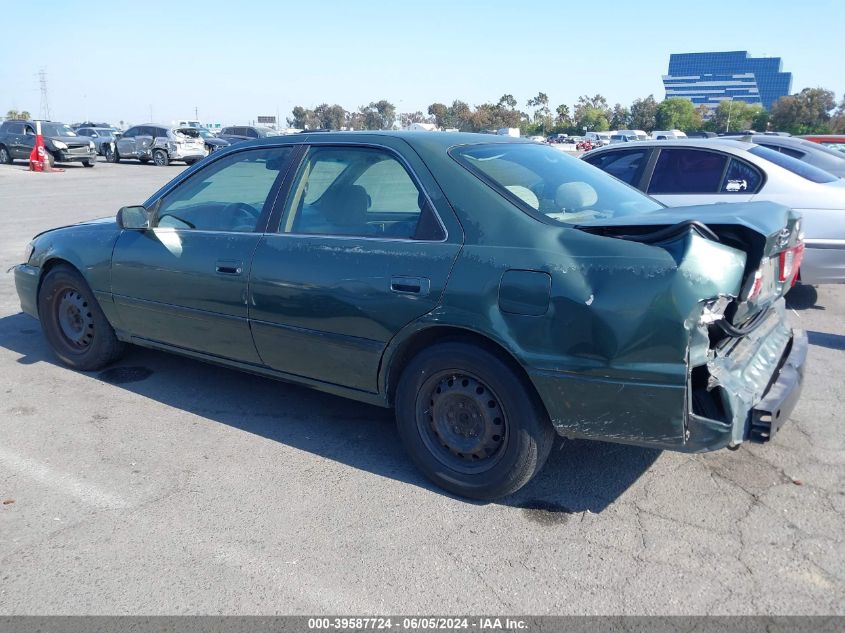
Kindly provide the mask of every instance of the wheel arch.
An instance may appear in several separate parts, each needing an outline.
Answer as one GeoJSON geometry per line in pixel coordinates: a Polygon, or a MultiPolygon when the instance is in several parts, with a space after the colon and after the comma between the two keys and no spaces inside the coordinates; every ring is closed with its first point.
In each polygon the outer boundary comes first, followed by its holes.
{"type": "Polygon", "coordinates": [[[548,414],[546,408],[526,370],[513,353],[500,342],[482,333],[465,327],[446,325],[431,325],[421,327],[409,332],[400,340],[388,348],[382,366],[380,382],[387,404],[393,406],[395,399],[395,391],[403,371],[415,356],[431,345],[447,342],[460,342],[478,346],[499,358],[518,376],[542,410],[548,414]]]}

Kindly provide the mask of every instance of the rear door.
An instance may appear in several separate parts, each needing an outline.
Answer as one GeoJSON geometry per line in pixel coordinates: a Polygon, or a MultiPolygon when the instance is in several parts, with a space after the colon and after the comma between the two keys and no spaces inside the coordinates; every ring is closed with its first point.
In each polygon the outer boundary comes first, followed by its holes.
{"type": "Polygon", "coordinates": [[[452,212],[421,160],[402,143],[407,154],[389,148],[320,143],[308,148],[291,183],[277,232],[264,237],[256,250],[250,280],[250,318],[255,343],[263,362],[278,371],[375,393],[379,363],[387,343],[404,326],[436,307],[462,243],[462,233],[453,216],[446,216],[452,212]]]}
{"type": "Polygon", "coordinates": [[[213,161],[178,184],[153,204],[154,217],[153,228],[144,231],[126,230],[119,237],[114,248],[112,264],[112,291],[123,328],[135,337],[248,363],[259,363],[248,322],[247,286],[252,256],[265,228],[277,194],[288,168],[292,150],[290,146],[244,150],[213,161]]]}
{"type": "Polygon", "coordinates": [[[129,129],[120,137],[116,141],[116,145],[119,156],[129,158],[133,158],[137,156],[136,147],[136,135],[140,132],[140,127],[136,126],[129,129]]]}
{"type": "Polygon", "coordinates": [[[650,195],[668,206],[679,206],[725,202],[743,202],[750,201],[763,184],[763,175],[756,167],[727,153],[695,148],[664,148],[660,148],[646,191],[650,195]]]}

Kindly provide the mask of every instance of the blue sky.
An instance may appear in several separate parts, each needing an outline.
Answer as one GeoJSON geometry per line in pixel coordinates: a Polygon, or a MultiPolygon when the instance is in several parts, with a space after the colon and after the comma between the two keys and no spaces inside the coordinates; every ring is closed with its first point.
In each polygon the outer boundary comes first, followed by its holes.
{"type": "Polygon", "coordinates": [[[473,105],[510,93],[524,106],[539,91],[547,92],[553,107],[560,103],[573,104],[581,94],[603,93],[611,104],[649,95],[663,99],[661,75],[666,72],[670,52],[747,50],[756,56],[782,56],[785,71],[793,72],[793,92],[810,85],[833,89],[839,101],[845,90],[845,43],[838,29],[845,23],[845,0],[824,0],[747,2],[715,0],[704,2],[605,0],[598,2],[469,0],[401,2],[323,0],[311,3],[241,1],[167,2],[148,0],[142,2],[42,0],[3,7],[3,53],[0,57],[0,110],[27,109],[37,116],[40,103],[38,70],[46,69],[52,119],[70,122],[87,118],[138,123],[152,119],[164,122],[193,116],[195,106],[203,122],[244,123],[261,114],[288,116],[293,106],[335,102],[349,109],[386,97],[401,111],[425,110],[429,103],[459,98],[473,105]]]}

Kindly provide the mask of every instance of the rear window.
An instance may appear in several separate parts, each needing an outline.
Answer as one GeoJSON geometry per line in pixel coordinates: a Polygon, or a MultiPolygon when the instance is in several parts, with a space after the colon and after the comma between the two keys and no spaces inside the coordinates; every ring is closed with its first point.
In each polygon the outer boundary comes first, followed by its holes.
{"type": "Polygon", "coordinates": [[[460,146],[449,151],[452,157],[514,203],[535,216],[545,218],[567,225],[588,223],[593,220],[642,215],[663,208],[661,204],[579,159],[567,155],[547,145],[531,143],[501,143],[460,146]]]}
{"type": "Polygon", "coordinates": [[[760,146],[756,146],[748,150],[750,153],[769,161],[801,177],[816,183],[827,183],[836,181],[838,178],[824,171],[809,164],[768,148],[760,146]]]}

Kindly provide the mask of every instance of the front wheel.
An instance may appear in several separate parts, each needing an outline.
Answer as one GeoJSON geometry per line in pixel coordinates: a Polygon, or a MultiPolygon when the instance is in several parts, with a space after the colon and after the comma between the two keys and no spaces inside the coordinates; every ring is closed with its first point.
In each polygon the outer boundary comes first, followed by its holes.
{"type": "Polygon", "coordinates": [[[487,500],[511,494],[526,484],[543,466],[551,449],[555,434],[547,415],[529,386],[499,357],[479,347],[459,342],[441,344],[423,351],[411,361],[402,374],[396,393],[396,414],[399,433],[405,447],[413,461],[432,482],[451,492],[466,497],[487,500]]]}
{"type": "Polygon", "coordinates": [[[124,344],[117,339],[115,333],[87,284],[78,272],[67,266],[59,265],[48,272],[43,281],[38,296],[38,306],[39,318],[46,338],[60,360],[71,367],[84,371],[99,369],[115,361],[124,351],[124,344]]]}
{"type": "Polygon", "coordinates": [[[153,161],[155,165],[161,167],[169,165],[169,159],[168,155],[164,150],[158,149],[153,152],[153,161]]]}
{"type": "Polygon", "coordinates": [[[109,145],[104,146],[104,155],[106,162],[111,163],[117,163],[120,159],[117,150],[109,145]]]}
{"type": "Polygon", "coordinates": [[[4,146],[0,144],[0,164],[11,164],[13,161],[10,153],[8,149],[4,146]]]}
{"type": "Polygon", "coordinates": [[[95,164],[94,160],[86,160],[88,161],[83,161],[83,163],[84,167],[88,168],[92,168],[96,165],[95,164]]]}

